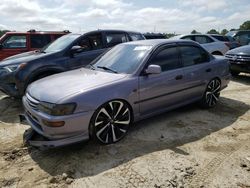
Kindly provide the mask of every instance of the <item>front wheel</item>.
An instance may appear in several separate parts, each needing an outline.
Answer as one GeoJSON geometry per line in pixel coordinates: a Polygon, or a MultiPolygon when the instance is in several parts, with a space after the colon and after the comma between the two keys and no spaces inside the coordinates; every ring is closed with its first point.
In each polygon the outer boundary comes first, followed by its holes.
{"type": "Polygon", "coordinates": [[[200,102],[202,107],[209,108],[214,107],[217,103],[219,99],[220,94],[221,84],[219,80],[218,79],[214,79],[212,80],[211,80],[208,84],[205,92],[201,101],[200,102]]]}
{"type": "Polygon", "coordinates": [[[97,109],[93,116],[91,120],[90,127],[90,136],[96,140],[104,144],[111,144],[117,142],[123,138],[126,134],[127,133],[131,123],[132,123],[132,114],[130,109],[127,103],[123,101],[119,100],[114,100],[106,103],[97,109]]]}

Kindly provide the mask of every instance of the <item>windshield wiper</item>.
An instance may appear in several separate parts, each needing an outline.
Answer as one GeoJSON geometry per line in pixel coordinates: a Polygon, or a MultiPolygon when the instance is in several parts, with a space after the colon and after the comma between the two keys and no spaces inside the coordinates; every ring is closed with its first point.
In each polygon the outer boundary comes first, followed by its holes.
{"type": "Polygon", "coordinates": [[[103,66],[97,66],[97,68],[101,68],[101,69],[110,71],[114,73],[119,73],[117,71],[107,67],[103,66]]]}

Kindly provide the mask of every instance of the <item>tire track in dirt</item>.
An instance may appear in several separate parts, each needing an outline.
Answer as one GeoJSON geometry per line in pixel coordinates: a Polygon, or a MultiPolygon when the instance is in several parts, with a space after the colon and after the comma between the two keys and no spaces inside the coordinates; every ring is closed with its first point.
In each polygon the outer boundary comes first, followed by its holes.
{"type": "Polygon", "coordinates": [[[246,140],[239,143],[238,141],[237,145],[232,146],[234,147],[226,147],[215,157],[206,165],[199,171],[197,171],[197,173],[191,180],[188,187],[194,188],[203,187],[209,187],[209,179],[213,176],[214,172],[215,172],[220,168],[222,163],[226,161],[227,159],[233,155],[242,148],[250,144],[249,140],[246,140]]]}

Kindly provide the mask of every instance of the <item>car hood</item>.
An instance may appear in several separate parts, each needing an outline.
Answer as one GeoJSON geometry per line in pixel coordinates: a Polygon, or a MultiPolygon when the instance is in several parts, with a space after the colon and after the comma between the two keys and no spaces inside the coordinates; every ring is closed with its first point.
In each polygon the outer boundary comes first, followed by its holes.
{"type": "Polygon", "coordinates": [[[234,49],[227,52],[227,54],[239,54],[246,55],[250,55],[250,45],[246,45],[246,46],[239,47],[234,49]]]}
{"type": "Polygon", "coordinates": [[[53,103],[57,103],[61,100],[72,95],[80,93],[91,90],[103,85],[114,82],[115,82],[128,76],[124,74],[116,74],[107,72],[97,71],[83,68],[75,70],[66,72],[50,76],[37,81],[33,83],[29,86],[28,91],[29,95],[36,99],[40,101],[53,103]]]}
{"type": "Polygon", "coordinates": [[[23,53],[16,55],[12,56],[1,61],[0,62],[0,67],[8,66],[13,65],[17,65],[19,64],[28,62],[45,57],[52,55],[54,53],[42,53],[38,51],[32,51],[30,52],[23,53]]]}

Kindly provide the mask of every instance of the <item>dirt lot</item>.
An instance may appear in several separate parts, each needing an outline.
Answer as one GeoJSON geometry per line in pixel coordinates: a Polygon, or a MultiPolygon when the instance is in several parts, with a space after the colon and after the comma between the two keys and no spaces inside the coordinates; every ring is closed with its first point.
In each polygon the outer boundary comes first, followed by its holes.
{"type": "Polygon", "coordinates": [[[233,80],[227,89],[222,92],[220,103],[213,109],[203,110],[194,104],[138,123],[133,127],[127,137],[116,145],[101,146],[90,141],[88,142],[64,148],[41,151],[37,149],[24,147],[22,143],[22,134],[28,126],[19,123],[18,114],[22,112],[21,102],[0,94],[0,187],[110,187],[211,187],[238,187],[245,188],[250,187],[250,76],[242,75],[233,80]]]}

